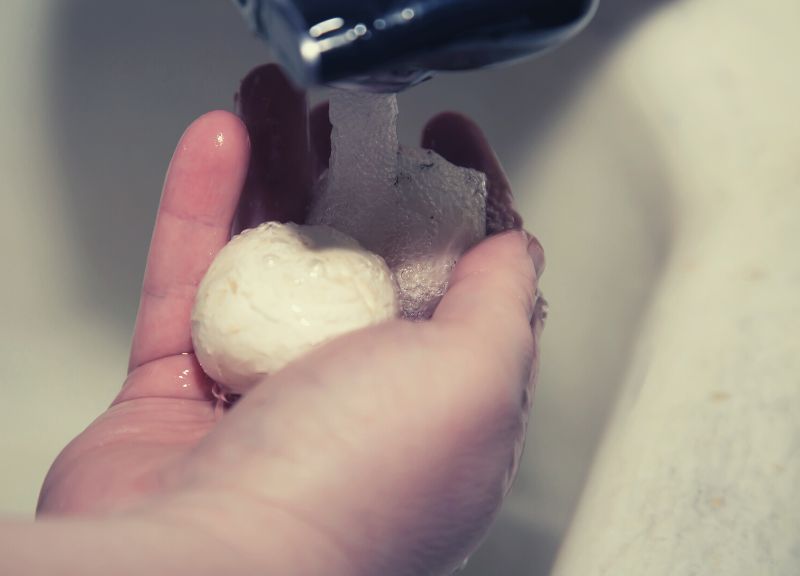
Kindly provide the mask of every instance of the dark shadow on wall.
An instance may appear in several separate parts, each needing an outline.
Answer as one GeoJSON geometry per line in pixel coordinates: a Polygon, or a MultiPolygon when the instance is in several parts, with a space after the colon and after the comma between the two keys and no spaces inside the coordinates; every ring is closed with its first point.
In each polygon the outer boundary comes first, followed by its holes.
{"type": "MultiPolygon", "coordinates": [[[[63,166],[63,192],[84,253],[85,306],[99,310],[120,333],[131,332],[149,239],[165,172],[175,143],[186,126],[195,118],[210,109],[232,109],[234,91],[245,72],[269,57],[265,47],[249,35],[234,8],[225,0],[140,0],[134,4],[101,0],[74,0],[53,4],[50,36],[52,68],[46,71],[52,105],[50,109],[55,145],[63,166]]],[[[536,151],[546,148],[548,131],[599,65],[638,20],[668,0],[606,0],[589,30],[562,49],[513,68],[450,76],[413,90],[401,97],[401,139],[414,142],[426,118],[442,109],[458,109],[469,113],[485,127],[500,156],[512,174],[536,151]]],[[[536,530],[504,514],[464,574],[478,576],[543,576],[550,571],[561,535],[536,530]]],[[[632,340],[633,334],[622,335],[626,343],[632,340]]],[[[645,297],[633,307],[646,306],[645,297]]]]}

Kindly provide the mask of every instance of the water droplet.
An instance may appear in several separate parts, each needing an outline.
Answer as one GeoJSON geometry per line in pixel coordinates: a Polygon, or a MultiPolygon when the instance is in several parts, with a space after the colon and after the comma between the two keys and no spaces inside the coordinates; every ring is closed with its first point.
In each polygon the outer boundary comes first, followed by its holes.
{"type": "Polygon", "coordinates": [[[190,369],[185,369],[177,376],[181,388],[187,389],[190,385],[190,382],[187,380],[190,375],[190,369]]]}

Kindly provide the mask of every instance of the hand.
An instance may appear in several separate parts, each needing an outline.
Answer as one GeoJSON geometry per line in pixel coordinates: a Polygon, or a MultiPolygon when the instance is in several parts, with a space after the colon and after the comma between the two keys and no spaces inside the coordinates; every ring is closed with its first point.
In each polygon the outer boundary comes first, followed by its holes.
{"type": "MultiPolygon", "coordinates": [[[[539,243],[519,230],[492,236],[465,256],[457,267],[450,288],[430,323],[392,322],[338,339],[268,378],[227,411],[222,411],[192,353],[189,318],[196,287],[211,261],[228,240],[232,226],[247,227],[265,219],[302,219],[312,176],[323,170],[330,150],[330,129],[323,107],[311,114],[312,154],[307,153],[305,100],[273,66],[253,73],[243,84],[240,108],[247,126],[230,113],[212,112],[193,123],[181,139],[169,168],[148,261],[127,380],[112,406],[62,452],[48,474],[39,503],[39,515],[132,516],[170,523],[208,543],[207,554],[227,554],[233,572],[370,575],[438,573],[456,568],[482,539],[511,483],[520,456],[530,404],[543,316],[537,290],[537,271],[544,267],[539,243]]],[[[508,201],[508,183],[478,128],[460,115],[444,114],[429,123],[422,142],[454,162],[486,171],[495,203],[508,201]]]]}

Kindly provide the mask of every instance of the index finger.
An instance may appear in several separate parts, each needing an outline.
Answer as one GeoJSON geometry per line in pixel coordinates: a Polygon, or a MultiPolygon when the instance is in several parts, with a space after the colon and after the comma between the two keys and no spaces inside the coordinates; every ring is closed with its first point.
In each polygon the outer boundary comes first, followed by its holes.
{"type": "Polygon", "coordinates": [[[190,317],[197,287],[217,252],[228,242],[234,213],[247,171],[249,159],[249,141],[246,128],[238,118],[230,113],[218,111],[205,114],[188,128],[179,142],[168,171],[149,252],[129,364],[129,371],[154,360],[191,351],[190,317]]]}

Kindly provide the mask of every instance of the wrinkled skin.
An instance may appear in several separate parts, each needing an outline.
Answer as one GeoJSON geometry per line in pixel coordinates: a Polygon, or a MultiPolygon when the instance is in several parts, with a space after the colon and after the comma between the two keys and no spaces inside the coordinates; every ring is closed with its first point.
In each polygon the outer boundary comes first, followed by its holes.
{"type": "MultiPolygon", "coordinates": [[[[278,565],[260,543],[278,530],[290,544],[283,549],[297,574],[412,574],[445,572],[457,566],[478,544],[502,502],[520,455],[530,404],[543,316],[535,285],[544,263],[540,245],[518,230],[491,237],[461,259],[450,290],[430,323],[393,322],[338,339],[262,383],[230,409],[222,409],[192,353],[189,317],[197,284],[218,250],[228,241],[231,231],[269,219],[302,221],[312,179],[324,169],[330,146],[325,107],[312,112],[308,131],[304,96],[294,90],[274,66],[257,69],[244,83],[238,104],[244,122],[230,113],[212,112],[195,121],[182,138],[170,164],[149,256],[127,379],[114,404],[64,450],[48,473],[37,508],[40,516],[131,514],[171,522],[189,534],[201,534],[230,553],[232,574],[256,572],[278,565]]],[[[503,226],[519,226],[505,177],[477,127],[461,116],[446,113],[431,121],[422,142],[453,162],[485,171],[503,226]]]]}

